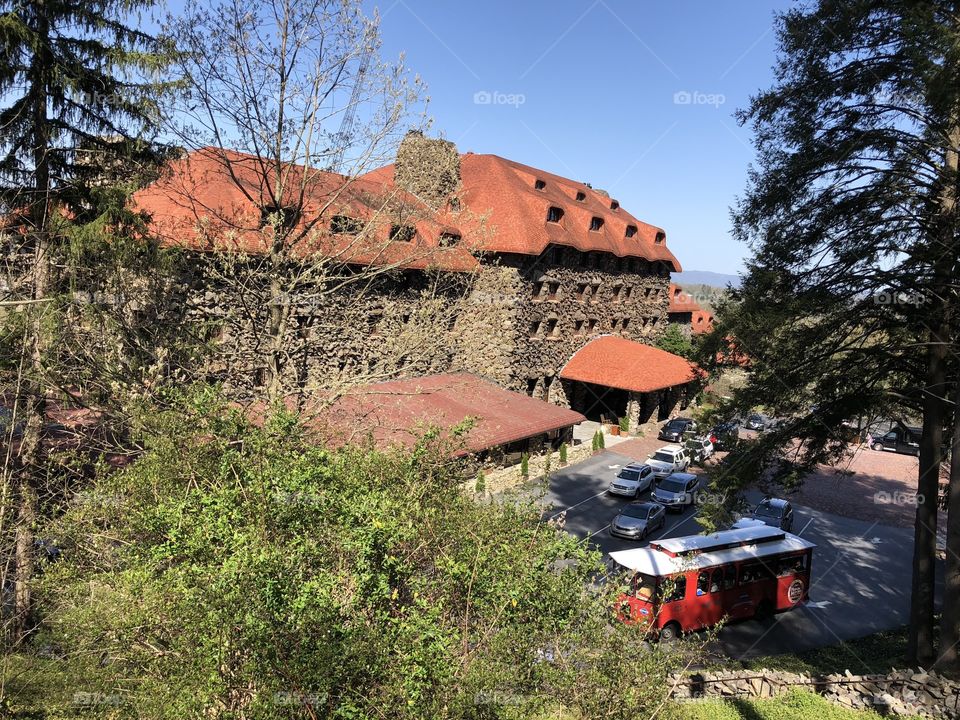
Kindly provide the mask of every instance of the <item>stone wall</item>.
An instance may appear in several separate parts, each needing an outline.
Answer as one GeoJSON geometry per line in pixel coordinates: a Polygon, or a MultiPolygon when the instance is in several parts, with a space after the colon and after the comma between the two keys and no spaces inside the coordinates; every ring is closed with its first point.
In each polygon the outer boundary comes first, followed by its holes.
{"type": "Polygon", "coordinates": [[[931,671],[896,671],[883,675],[853,675],[849,672],[819,676],[760,670],[756,671],[704,673],[674,676],[673,698],[680,700],[744,697],[766,698],[775,696],[791,688],[803,688],[820,694],[832,701],[847,707],[859,709],[873,709],[881,714],[918,715],[934,718],[960,718],[960,683],[950,680],[931,671]]]}
{"type": "Polygon", "coordinates": [[[591,338],[604,334],[617,334],[641,342],[653,343],[665,329],[670,274],[665,265],[595,253],[582,253],[571,248],[552,248],[540,256],[502,255],[480,273],[470,300],[474,312],[458,324],[458,331],[467,334],[460,344],[459,361],[463,366],[490,377],[511,389],[565,406],[570,405],[569,387],[558,381],[558,374],[569,358],[591,338]]]}

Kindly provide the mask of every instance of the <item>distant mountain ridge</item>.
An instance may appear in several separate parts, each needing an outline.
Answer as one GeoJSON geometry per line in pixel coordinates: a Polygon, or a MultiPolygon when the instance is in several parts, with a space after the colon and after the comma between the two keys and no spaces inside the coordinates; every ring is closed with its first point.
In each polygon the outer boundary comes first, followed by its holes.
{"type": "Polygon", "coordinates": [[[720,273],[710,271],[692,270],[688,270],[678,273],[673,273],[671,277],[671,281],[682,287],[686,284],[691,284],[708,285],[713,287],[724,288],[729,284],[735,287],[739,287],[741,278],[737,275],[720,273]]]}

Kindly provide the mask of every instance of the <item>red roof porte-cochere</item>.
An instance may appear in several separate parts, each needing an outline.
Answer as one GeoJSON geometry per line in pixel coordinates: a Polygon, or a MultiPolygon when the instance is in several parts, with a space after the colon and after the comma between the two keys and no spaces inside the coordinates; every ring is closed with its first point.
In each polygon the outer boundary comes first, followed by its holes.
{"type": "Polygon", "coordinates": [[[459,454],[473,453],[569,427],[585,420],[580,413],[504,389],[475,375],[461,373],[433,375],[366,385],[353,389],[319,414],[318,420],[330,430],[341,429],[339,441],[348,442],[371,434],[378,446],[412,446],[420,434],[430,426],[436,426],[446,432],[468,418],[475,418],[475,425],[465,436],[465,448],[459,454]]]}
{"type": "Polygon", "coordinates": [[[642,393],[683,385],[694,380],[700,371],[684,358],[648,345],[617,336],[605,335],[591,340],[572,356],[560,373],[560,378],[642,393]]]}

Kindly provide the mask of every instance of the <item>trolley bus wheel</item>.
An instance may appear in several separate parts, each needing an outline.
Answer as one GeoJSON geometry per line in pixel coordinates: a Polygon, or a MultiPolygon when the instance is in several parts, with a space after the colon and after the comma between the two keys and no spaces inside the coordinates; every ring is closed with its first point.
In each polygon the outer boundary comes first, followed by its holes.
{"type": "Polygon", "coordinates": [[[768,600],[763,600],[758,605],[755,612],[755,618],[758,620],[765,620],[773,616],[773,604],[768,600]]]}
{"type": "Polygon", "coordinates": [[[681,630],[679,625],[675,622],[670,622],[660,629],[659,638],[660,642],[673,642],[680,636],[681,630]]]}

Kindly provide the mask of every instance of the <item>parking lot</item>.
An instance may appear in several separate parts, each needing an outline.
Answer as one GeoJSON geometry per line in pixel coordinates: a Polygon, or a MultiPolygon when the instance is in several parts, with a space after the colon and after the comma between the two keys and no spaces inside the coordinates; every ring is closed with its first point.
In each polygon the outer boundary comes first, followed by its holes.
{"type": "MultiPolygon", "coordinates": [[[[834,514],[794,502],[795,516],[794,532],[815,543],[809,605],[777,616],[765,622],[750,620],[722,628],[719,638],[722,651],[733,658],[745,658],[825,646],[905,624],[908,619],[913,535],[911,528],[834,514]]],[[[646,446],[656,446],[658,441],[645,439],[625,442],[553,474],[545,500],[550,515],[565,515],[565,529],[580,538],[587,538],[605,553],[646,544],[612,537],[607,529],[618,508],[630,500],[607,495],[606,487],[622,465],[646,457],[646,446]]],[[[649,540],[700,533],[695,507],[680,513],[668,514],[664,529],[651,534],[649,540]]],[[[863,664],[851,653],[849,669],[855,673],[864,669],[863,664]]],[[[756,503],[762,496],[754,492],[748,499],[756,503]]]]}

